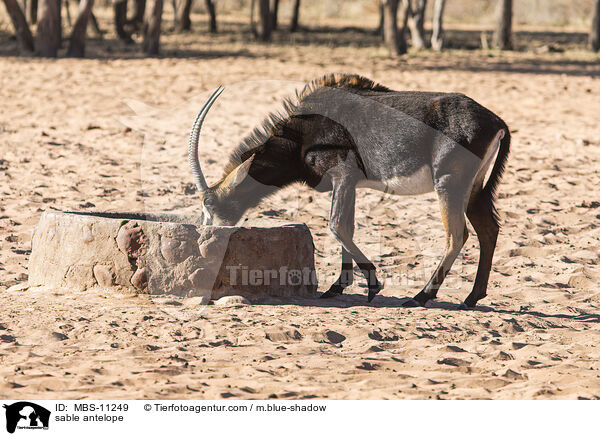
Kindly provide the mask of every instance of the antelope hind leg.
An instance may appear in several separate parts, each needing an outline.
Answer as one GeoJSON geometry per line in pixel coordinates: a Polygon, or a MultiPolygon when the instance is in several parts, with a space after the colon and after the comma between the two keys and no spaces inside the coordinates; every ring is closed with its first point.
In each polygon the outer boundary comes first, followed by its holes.
{"type": "Polygon", "coordinates": [[[451,196],[446,192],[442,192],[438,191],[442,218],[446,233],[446,246],[444,254],[441,260],[426,286],[411,300],[409,300],[403,304],[406,307],[415,307],[417,304],[423,306],[431,299],[436,298],[437,292],[465,243],[468,237],[468,233],[464,211],[464,202],[460,196],[451,196]]]}
{"type": "Polygon", "coordinates": [[[494,215],[493,202],[492,196],[486,197],[484,192],[480,192],[470,204],[467,209],[467,216],[474,228],[479,240],[480,248],[480,257],[474,285],[473,289],[464,302],[464,306],[469,307],[474,307],[478,301],[485,297],[490,273],[492,266],[492,260],[496,245],[497,238],[499,231],[499,226],[494,215]]]}

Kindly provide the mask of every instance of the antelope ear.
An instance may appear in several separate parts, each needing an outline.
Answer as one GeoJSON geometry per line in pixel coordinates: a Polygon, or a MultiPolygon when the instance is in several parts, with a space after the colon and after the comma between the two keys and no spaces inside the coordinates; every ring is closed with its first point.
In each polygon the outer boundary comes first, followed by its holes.
{"type": "Polygon", "coordinates": [[[229,173],[224,181],[224,185],[229,189],[233,189],[238,185],[245,179],[248,174],[251,165],[255,156],[253,155],[229,173]]]}

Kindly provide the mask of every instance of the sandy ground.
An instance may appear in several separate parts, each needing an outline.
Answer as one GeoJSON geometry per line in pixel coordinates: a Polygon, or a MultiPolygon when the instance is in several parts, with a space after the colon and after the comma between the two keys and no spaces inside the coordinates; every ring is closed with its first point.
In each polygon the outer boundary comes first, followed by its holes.
{"type": "MultiPolygon", "coordinates": [[[[204,398],[459,399],[600,398],[599,187],[600,183],[600,85],[598,59],[578,52],[498,54],[454,51],[437,58],[429,53],[395,61],[367,44],[333,48],[327,41],[318,45],[243,45],[225,37],[188,53],[190,58],[167,55],[160,59],[97,58],[88,60],[0,58],[0,396],[4,398],[204,398]],[[427,308],[399,308],[403,298],[415,294],[426,281],[444,247],[443,230],[434,196],[383,198],[378,192],[362,191],[357,212],[357,242],[375,261],[388,284],[379,298],[369,305],[359,279],[346,295],[331,301],[307,300],[297,304],[199,307],[190,301],[108,294],[104,292],[70,293],[65,291],[7,290],[12,285],[26,284],[31,232],[44,209],[197,211],[197,195],[184,194],[191,180],[186,165],[186,145],[189,123],[209,92],[221,83],[228,88],[207,121],[201,154],[208,179],[215,181],[227,152],[297,84],[329,72],[357,72],[396,89],[460,91],[500,114],[513,130],[513,145],[498,204],[503,223],[487,297],[476,310],[456,311],[456,306],[470,291],[478,257],[477,239],[472,235],[436,301],[427,308]]],[[[314,233],[321,292],[337,276],[340,249],[327,229],[329,196],[298,187],[285,190],[248,215],[249,219],[267,216],[306,222],[314,233]]]]}

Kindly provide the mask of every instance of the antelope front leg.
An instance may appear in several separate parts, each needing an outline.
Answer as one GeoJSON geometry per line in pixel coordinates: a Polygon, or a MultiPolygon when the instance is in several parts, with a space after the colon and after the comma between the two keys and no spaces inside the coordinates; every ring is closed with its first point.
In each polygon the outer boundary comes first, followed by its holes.
{"type": "Polygon", "coordinates": [[[320,298],[330,298],[342,294],[344,289],[349,286],[353,283],[353,263],[351,254],[342,246],[342,256],[341,271],[340,275],[336,281],[332,284],[328,291],[322,294],[320,298]]]}
{"type": "Polygon", "coordinates": [[[333,179],[333,186],[332,205],[330,217],[330,228],[335,237],[342,245],[342,273],[340,277],[324,295],[326,297],[334,295],[339,294],[343,291],[340,280],[344,275],[350,275],[350,284],[352,280],[351,258],[356,263],[367,281],[369,291],[368,294],[369,303],[381,289],[381,285],[376,277],[376,269],[372,262],[367,258],[353,242],[356,181],[348,178],[333,179]],[[346,252],[348,256],[344,258],[346,252]]]}

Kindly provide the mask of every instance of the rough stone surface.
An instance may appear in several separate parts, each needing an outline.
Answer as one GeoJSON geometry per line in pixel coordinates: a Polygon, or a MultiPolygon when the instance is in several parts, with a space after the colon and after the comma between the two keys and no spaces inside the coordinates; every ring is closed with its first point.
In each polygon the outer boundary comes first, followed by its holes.
{"type": "Polygon", "coordinates": [[[119,229],[116,239],[117,244],[120,250],[130,258],[134,259],[140,257],[146,244],[142,230],[135,224],[128,223],[119,229]]]}
{"type": "Polygon", "coordinates": [[[112,271],[110,266],[106,265],[98,264],[93,267],[93,273],[99,286],[102,287],[110,287],[114,285],[114,275],[112,271]]]}
{"type": "Polygon", "coordinates": [[[147,288],[148,284],[148,271],[146,267],[144,267],[136,270],[131,279],[131,283],[138,291],[143,291],[147,288]]]}
{"type": "Polygon", "coordinates": [[[33,236],[29,268],[29,285],[82,290],[95,287],[111,290],[125,290],[156,295],[171,294],[180,296],[218,299],[225,296],[240,296],[249,300],[271,297],[315,296],[317,285],[314,264],[314,246],[310,232],[306,225],[272,222],[260,227],[227,227],[203,226],[197,217],[166,214],[162,215],[123,213],[68,213],[48,210],[42,216],[33,236]]]}

